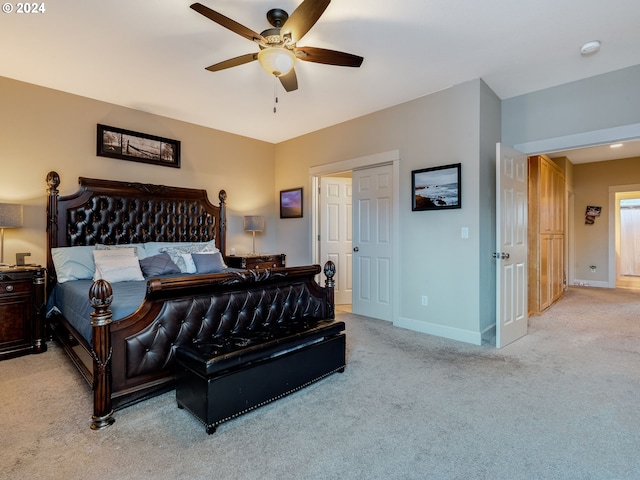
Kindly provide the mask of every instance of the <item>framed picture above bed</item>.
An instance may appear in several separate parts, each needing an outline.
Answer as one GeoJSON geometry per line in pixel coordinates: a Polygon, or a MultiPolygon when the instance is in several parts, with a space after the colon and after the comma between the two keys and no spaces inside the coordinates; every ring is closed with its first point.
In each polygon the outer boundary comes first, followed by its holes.
{"type": "Polygon", "coordinates": [[[451,209],[456,209],[461,208],[461,163],[447,165],[416,170],[412,171],[412,211],[451,209]]]}
{"type": "Polygon", "coordinates": [[[303,218],[303,187],[298,188],[285,190],[280,191],[280,218],[303,218]]]}
{"type": "Polygon", "coordinates": [[[118,128],[104,125],[97,124],[97,155],[106,157],[177,168],[180,168],[180,141],[118,128]]]}

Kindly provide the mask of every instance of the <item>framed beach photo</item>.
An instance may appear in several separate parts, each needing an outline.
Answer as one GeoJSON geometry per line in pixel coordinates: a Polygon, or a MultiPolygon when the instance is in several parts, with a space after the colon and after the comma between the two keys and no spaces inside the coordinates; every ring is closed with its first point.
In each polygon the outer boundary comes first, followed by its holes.
{"type": "Polygon", "coordinates": [[[170,167],[180,168],[180,141],[99,124],[97,124],[97,155],[107,157],[170,167]]]}
{"type": "Polygon", "coordinates": [[[280,191],[280,218],[303,218],[303,187],[298,188],[285,190],[280,191]]]}
{"type": "Polygon", "coordinates": [[[412,211],[455,209],[461,208],[461,164],[459,163],[412,171],[412,211]]]}

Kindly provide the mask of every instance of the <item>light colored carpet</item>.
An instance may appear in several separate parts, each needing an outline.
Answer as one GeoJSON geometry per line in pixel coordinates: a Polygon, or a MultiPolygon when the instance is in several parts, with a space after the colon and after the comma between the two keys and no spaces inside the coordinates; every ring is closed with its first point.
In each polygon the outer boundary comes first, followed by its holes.
{"type": "Polygon", "coordinates": [[[60,349],[50,343],[48,352],[0,362],[0,479],[279,479],[640,479],[640,292],[571,287],[565,298],[544,314],[530,319],[529,335],[500,350],[485,346],[479,347],[399,329],[387,323],[347,313],[338,314],[347,323],[348,365],[344,374],[337,374],[287,397],[224,424],[211,437],[189,413],[176,407],[173,391],[116,413],[116,424],[98,433],[89,429],[92,394],[60,349]]]}

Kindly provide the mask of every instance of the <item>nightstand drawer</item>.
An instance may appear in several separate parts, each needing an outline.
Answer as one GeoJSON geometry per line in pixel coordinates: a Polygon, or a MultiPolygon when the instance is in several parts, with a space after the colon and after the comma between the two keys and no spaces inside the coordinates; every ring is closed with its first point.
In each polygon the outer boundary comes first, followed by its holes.
{"type": "Polygon", "coordinates": [[[250,268],[254,268],[255,269],[260,268],[264,269],[269,268],[274,268],[279,267],[281,266],[280,262],[264,261],[262,262],[251,262],[250,264],[250,268]]]}
{"type": "Polygon", "coordinates": [[[18,281],[0,282],[0,295],[11,294],[15,294],[19,293],[30,292],[33,283],[30,279],[26,281],[18,281]]]}
{"type": "Polygon", "coordinates": [[[260,254],[258,255],[243,255],[226,257],[225,261],[229,267],[245,269],[268,269],[272,268],[285,267],[286,261],[286,254],[260,254]]]}

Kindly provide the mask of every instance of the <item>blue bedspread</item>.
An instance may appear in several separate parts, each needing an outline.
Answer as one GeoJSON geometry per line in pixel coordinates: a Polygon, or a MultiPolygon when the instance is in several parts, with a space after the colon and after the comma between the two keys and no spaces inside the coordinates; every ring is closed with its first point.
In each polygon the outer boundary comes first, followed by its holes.
{"type": "MultiPolygon", "coordinates": [[[[55,307],[62,314],[87,341],[91,343],[92,331],[90,320],[90,315],[93,311],[89,302],[89,290],[93,282],[92,280],[75,280],[56,285],[48,301],[48,311],[55,307]]],[[[122,319],[135,311],[144,300],[147,281],[139,281],[120,282],[111,284],[113,291],[113,302],[110,308],[113,314],[113,319],[122,319]]]]}
{"type": "MultiPolygon", "coordinates": [[[[89,290],[93,282],[91,279],[69,281],[62,284],[56,284],[47,303],[47,313],[58,310],[81,335],[90,343],[92,339],[92,328],[90,322],[90,314],[94,311],[91,307],[89,301],[89,290]]],[[[145,297],[147,281],[139,281],[117,282],[111,284],[113,292],[113,301],[110,307],[114,321],[122,319],[136,311],[141,304],[145,297]]],[[[222,272],[241,271],[241,269],[228,268],[222,272]]],[[[179,275],[165,275],[164,277],[171,277],[179,275]]]]}

